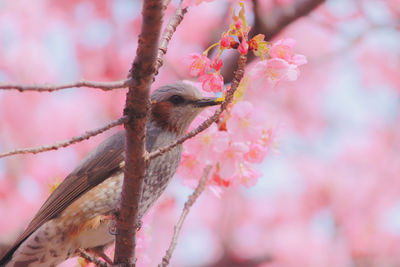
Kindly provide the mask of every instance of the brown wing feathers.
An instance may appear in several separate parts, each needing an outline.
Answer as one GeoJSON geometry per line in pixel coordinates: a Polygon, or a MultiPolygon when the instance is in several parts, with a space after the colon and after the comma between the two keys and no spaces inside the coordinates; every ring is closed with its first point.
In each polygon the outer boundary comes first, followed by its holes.
{"type": "Polygon", "coordinates": [[[84,193],[102,182],[113,174],[121,169],[120,164],[124,159],[125,141],[125,132],[122,131],[115,134],[106,140],[95,149],[84,159],[81,162],[75,170],[70,174],[63,181],[49,197],[38,212],[27,228],[14,244],[4,254],[0,260],[0,266],[9,261],[14,251],[18,248],[20,244],[44,223],[56,217],[74,201],[84,193]]]}

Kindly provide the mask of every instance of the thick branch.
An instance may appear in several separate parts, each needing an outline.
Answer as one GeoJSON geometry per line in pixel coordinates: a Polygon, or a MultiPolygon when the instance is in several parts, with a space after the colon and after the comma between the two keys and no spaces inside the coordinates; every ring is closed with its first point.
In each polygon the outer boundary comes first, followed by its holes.
{"type": "Polygon", "coordinates": [[[184,222],[191,208],[200,195],[204,190],[207,183],[208,177],[212,167],[211,165],[207,165],[204,169],[202,176],[196,188],[193,193],[189,196],[188,200],[185,202],[183,211],[182,212],[177,224],[174,228],[174,234],[168,249],[165,255],[162,260],[162,263],[158,267],[166,267],[169,263],[172,256],[174,250],[177,244],[178,237],[184,222]]]}
{"type": "Polygon", "coordinates": [[[225,101],[221,105],[220,107],[214,114],[193,130],[185,135],[175,140],[174,142],[167,146],[156,150],[146,155],[146,160],[150,160],[170,150],[174,147],[186,141],[186,140],[195,136],[206,129],[219,119],[220,116],[227,107],[232,102],[234,94],[237,89],[244,74],[244,69],[246,62],[246,55],[240,55],[237,65],[238,66],[235,72],[234,81],[233,79],[231,87],[228,91],[225,97],[225,101]]]}
{"type": "Polygon", "coordinates": [[[29,154],[27,153],[36,154],[42,152],[53,150],[58,150],[59,148],[66,147],[73,144],[80,142],[102,133],[108,130],[113,127],[123,124],[127,119],[127,115],[116,120],[112,121],[106,125],[95,130],[87,131],[83,135],[73,137],[69,139],[57,142],[50,145],[46,145],[42,146],[27,148],[16,149],[8,152],[0,153],[0,158],[13,155],[20,154],[29,154]]]}
{"type": "Polygon", "coordinates": [[[138,209],[142,193],[144,176],[146,165],[143,155],[145,150],[145,128],[149,106],[149,89],[154,77],[160,32],[162,23],[163,9],[163,0],[147,0],[143,2],[142,14],[143,18],[141,32],[138,42],[137,55],[130,71],[129,90],[127,96],[124,114],[128,116],[128,120],[125,124],[126,134],[126,151],[124,177],[121,199],[120,209],[117,218],[117,231],[115,257],[114,262],[122,266],[131,266],[135,265],[136,227],[138,223],[138,209]]]}
{"type": "Polygon", "coordinates": [[[172,36],[176,30],[177,26],[180,24],[184,17],[184,16],[187,12],[187,8],[183,9],[182,9],[181,5],[182,1],[181,1],[178,8],[176,10],[163,32],[161,40],[159,45],[156,64],[155,65],[155,71],[156,71],[155,75],[157,75],[160,67],[163,65],[163,58],[164,56],[167,52],[167,48],[172,36]]]}
{"type": "MultiPolygon", "coordinates": [[[[292,5],[277,6],[271,11],[267,14],[261,13],[259,8],[254,7],[255,15],[255,24],[253,28],[250,32],[250,38],[256,34],[261,33],[265,35],[268,40],[272,39],[275,36],[291,23],[300,18],[308,14],[326,0],[295,0],[292,5]]],[[[256,7],[259,0],[258,0],[253,1],[256,7]]]]}
{"type": "MultiPolygon", "coordinates": [[[[256,34],[263,34],[266,36],[266,40],[271,40],[287,26],[296,20],[308,14],[326,0],[295,0],[291,5],[277,6],[266,14],[262,13],[258,5],[258,0],[253,0],[254,8],[255,22],[249,34],[249,40],[256,34]]],[[[232,72],[235,67],[235,63],[237,60],[237,54],[227,59],[225,64],[226,68],[222,69],[222,73],[226,81],[230,81],[234,78],[232,72]]],[[[247,63],[249,63],[256,58],[250,54],[247,63]]]]}
{"type": "Polygon", "coordinates": [[[26,85],[14,84],[0,83],[0,90],[17,90],[20,92],[30,91],[45,92],[51,92],[69,88],[78,87],[84,87],[97,88],[102,90],[107,91],[114,89],[127,87],[127,80],[118,81],[112,82],[101,82],[89,81],[81,80],[81,81],[62,84],[57,85],[55,84],[46,84],[38,85],[40,84],[26,85]]]}

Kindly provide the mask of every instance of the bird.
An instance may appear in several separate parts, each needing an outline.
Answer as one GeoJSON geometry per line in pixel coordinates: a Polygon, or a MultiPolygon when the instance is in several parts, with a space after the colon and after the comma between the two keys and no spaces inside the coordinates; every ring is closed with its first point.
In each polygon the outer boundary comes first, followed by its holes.
{"type": "MultiPolygon", "coordinates": [[[[115,225],[115,218],[114,214],[118,211],[122,189],[125,151],[125,131],[122,130],[108,138],[89,153],[50,195],[25,230],[8,250],[0,257],[0,266],[17,267],[56,266],[67,259],[78,255],[81,250],[91,253],[111,262],[103,252],[105,248],[113,243],[115,239],[115,234],[112,230],[115,225]]],[[[193,86],[186,82],[179,81],[159,87],[150,96],[151,106],[146,126],[145,148],[149,153],[169,144],[186,132],[194,119],[205,107],[218,105],[222,102],[221,98],[205,97],[193,86]]],[[[182,145],[178,145],[167,152],[151,160],[146,166],[142,196],[138,209],[139,219],[145,214],[164,191],[176,171],[181,159],[182,145]]]]}

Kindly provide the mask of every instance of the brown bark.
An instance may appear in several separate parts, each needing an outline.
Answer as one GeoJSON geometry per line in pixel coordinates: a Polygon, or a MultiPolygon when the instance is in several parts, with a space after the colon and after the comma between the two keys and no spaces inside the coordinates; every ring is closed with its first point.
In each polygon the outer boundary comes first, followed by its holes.
{"type": "Polygon", "coordinates": [[[256,34],[261,33],[265,35],[267,40],[271,39],[275,36],[291,23],[300,18],[308,14],[326,0],[299,0],[295,1],[292,5],[279,7],[275,7],[273,11],[268,14],[262,14],[257,7],[258,0],[254,0],[255,8],[254,7],[255,19],[256,22],[253,28],[250,32],[250,38],[256,34]]]}
{"type": "Polygon", "coordinates": [[[121,200],[120,210],[117,217],[117,227],[116,246],[114,263],[120,266],[134,266],[136,261],[135,253],[136,239],[136,225],[138,225],[138,207],[140,200],[143,186],[144,174],[146,166],[144,158],[145,146],[145,128],[149,106],[149,92],[150,86],[153,80],[163,13],[163,5],[162,0],[145,0],[143,3],[142,14],[143,18],[141,32],[138,42],[137,54],[130,72],[129,89],[127,96],[124,114],[128,116],[128,120],[125,124],[126,134],[126,150],[124,178],[121,200]]]}
{"type": "Polygon", "coordinates": [[[64,89],[67,89],[77,87],[83,87],[96,88],[100,89],[104,91],[109,91],[115,89],[127,87],[126,82],[128,81],[126,80],[110,82],[101,82],[81,80],[81,81],[62,84],[42,84],[24,85],[12,83],[8,83],[0,82],[0,90],[17,90],[20,92],[30,91],[45,92],[52,92],[64,89]]]}

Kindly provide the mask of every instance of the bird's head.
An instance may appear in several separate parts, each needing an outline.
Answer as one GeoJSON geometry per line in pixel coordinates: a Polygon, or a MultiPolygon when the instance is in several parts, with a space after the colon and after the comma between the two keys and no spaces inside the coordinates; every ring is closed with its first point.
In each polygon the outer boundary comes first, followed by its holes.
{"type": "Polygon", "coordinates": [[[151,110],[151,118],[157,125],[165,130],[173,132],[179,135],[183,134],[197,115],[206,107],[221,104],[222,100],[218,98],[203,97],[199,91],[195,87],[183,82],[177,82],[172,84],[166,85],[159,88],[152,93],[151,98],[152,105],[151,110]]]}

